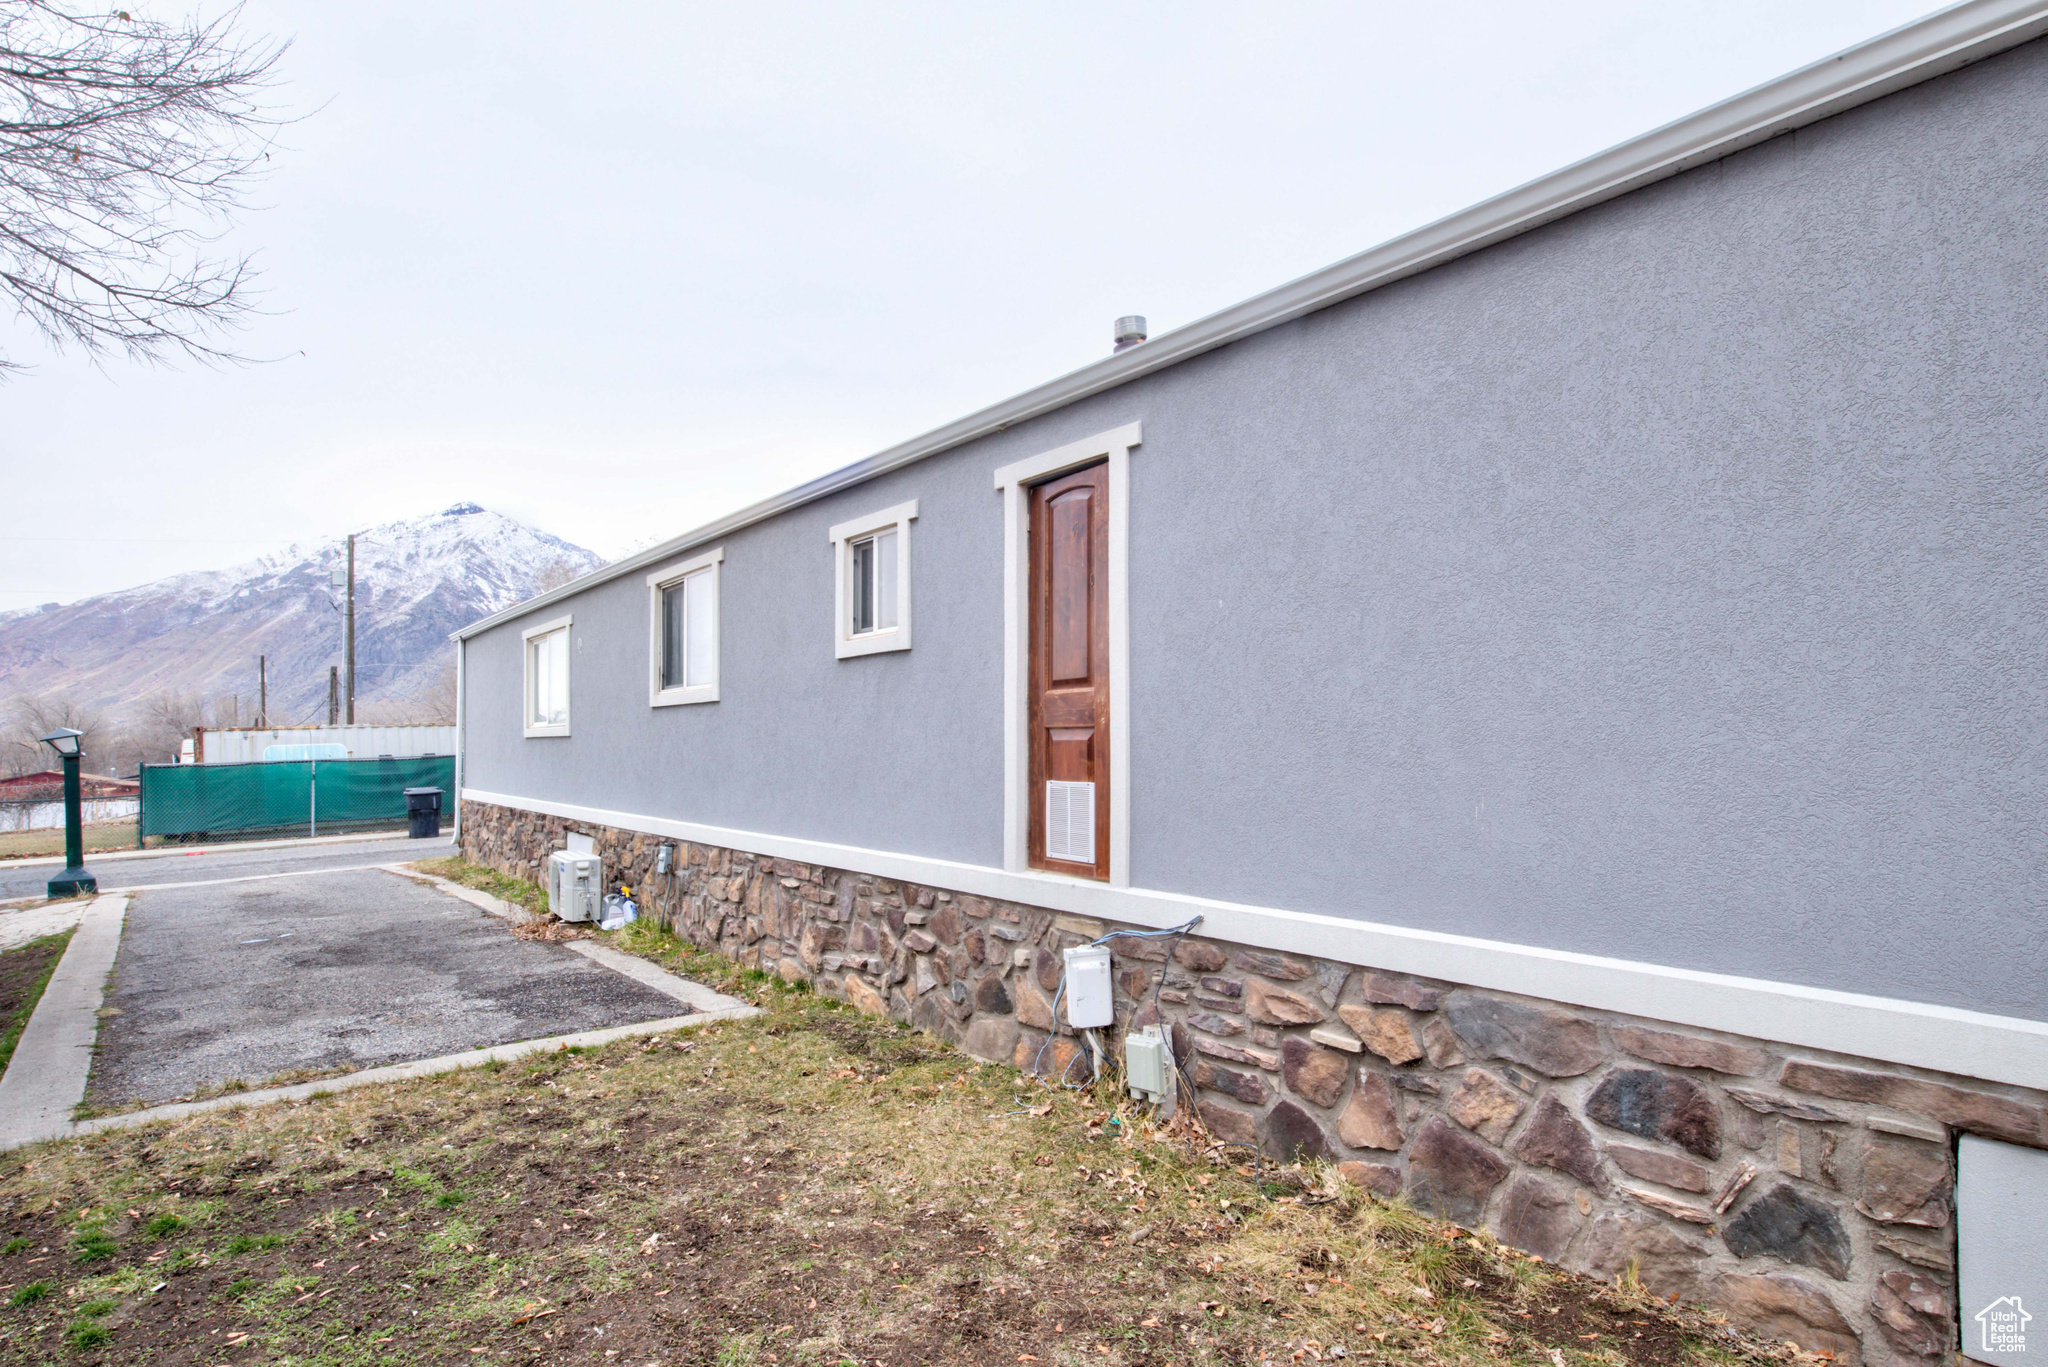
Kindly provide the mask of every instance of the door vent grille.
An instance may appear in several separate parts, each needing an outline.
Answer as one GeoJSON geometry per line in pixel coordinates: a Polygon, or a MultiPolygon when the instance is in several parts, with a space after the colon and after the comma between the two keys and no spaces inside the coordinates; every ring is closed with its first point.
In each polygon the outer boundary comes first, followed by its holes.
{"type": "Polygon", "coordinates": [[[1046,809],[1046,856],[1050,859],[1093,865],[1096,861],[1095,846],[1095,785],[1091,782],[1049,781],[1045,783],[1046,809]]]}

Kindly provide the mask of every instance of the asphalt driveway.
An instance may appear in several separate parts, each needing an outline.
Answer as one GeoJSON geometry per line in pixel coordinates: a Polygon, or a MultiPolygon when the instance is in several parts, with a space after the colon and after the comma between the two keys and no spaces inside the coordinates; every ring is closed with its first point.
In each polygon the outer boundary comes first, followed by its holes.
{"type": "MultiPolygon", "coordinates": [[[[279,872],[371,866],[384,863],[444,857],[454,852],[451,835],[435,839],[380,839],[336,842],[312,841],[252,848],[230,844],[124,853],[116,857],[87,856],[86,867],[97,877],[101,893],[178,882],[195,882],[271,875],[279,872]]],[[[51,876],[62,867],[62,860],[43,860],[0,865],[0,901],[41,897],[51,876]]]]}
{"type": "MultiPolygon", "coordinates": [[[[376,869],[344,870],[144,891],[129,906],[86,1098],[95,1109],[116,1109],[171,1101],[238,1080],[252,1087],[287,1072],[379,1066],[493,1045],[675,1016],[686,1009],[669,996],[606,969],[560,945],[516,939],[505,921],[425,885],[376,869]]],[[[415,853],[394,848],[386,858],[415,853]]]]}

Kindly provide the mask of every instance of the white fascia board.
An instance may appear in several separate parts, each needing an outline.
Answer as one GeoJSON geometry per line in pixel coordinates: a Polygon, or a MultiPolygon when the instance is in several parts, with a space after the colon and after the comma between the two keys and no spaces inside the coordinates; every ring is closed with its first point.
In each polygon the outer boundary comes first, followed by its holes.
{"type": "Polygon", "coordinates": [[[1653,183],[1991,56],[2048,33],[2048,0],[1967,0],[1819,61],[1229,308],[1111,356],[678,537],[462,628],[454,636],[470,636],[688,549],[891,471],[1449,261],[1653,183]]]}
{"type": "Polygon", "coordinates": [[[1199,914],[1203,937],[1371,967],[1762,1040],[2036,1089],[2048,1089],[2048,1023],[1922,1003],[1576,953],[1340,917],[1249,905],[1030,871],[1019,871],[467,789],[465,800],[941,888],[973,895],[1146,927],[1169,928],[1199,914]]]}

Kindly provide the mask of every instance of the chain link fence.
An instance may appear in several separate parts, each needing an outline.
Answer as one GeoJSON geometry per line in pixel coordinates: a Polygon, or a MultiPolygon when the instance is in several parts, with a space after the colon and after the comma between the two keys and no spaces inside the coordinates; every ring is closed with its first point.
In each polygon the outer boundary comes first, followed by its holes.
{"type": "Polygon", "coordinates": [[[146,765],[141,769],[141,809],[137,843],[201,843],[402,828],[407,824],[405,788],[438,787],[451,795],[445,806],[453,807],[454,761],[452,755],[401,758],[146,765]]]}

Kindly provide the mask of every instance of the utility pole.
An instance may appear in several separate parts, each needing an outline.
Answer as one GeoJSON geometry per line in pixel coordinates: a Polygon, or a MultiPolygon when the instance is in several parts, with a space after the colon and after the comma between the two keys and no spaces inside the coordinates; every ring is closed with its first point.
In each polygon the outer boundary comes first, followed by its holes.
{"type": "Polygon", "coordinates": [[[328,724],[331,728],[339,722],[339,666],[330,666],[330,683],[328,705],[328,724]]]}
{"type": "Polygon", "coordinates": [[[260,729],[267,728],[267,656],[259,654],[259,710],[255,725],[260,729]]]}
{"type": "Polygon", "coordinates": [[[347,539],[346,658],[346,690],[345,695],[347,724],[354,726],[356,691],[355,548],[355,534],[350,534],[347,539]]]}

